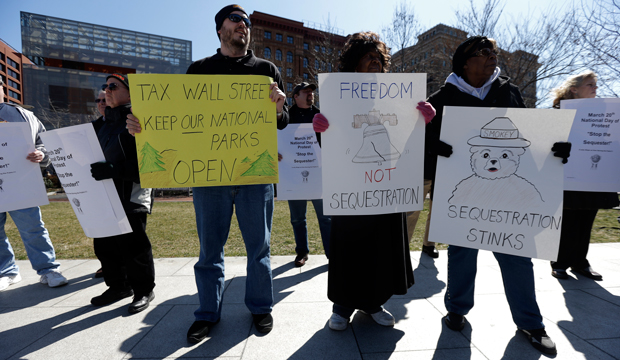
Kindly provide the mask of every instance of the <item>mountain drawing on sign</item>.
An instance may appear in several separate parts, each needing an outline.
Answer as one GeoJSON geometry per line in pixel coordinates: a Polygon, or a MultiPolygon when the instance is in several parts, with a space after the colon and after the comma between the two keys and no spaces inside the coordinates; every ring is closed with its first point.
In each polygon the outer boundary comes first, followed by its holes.
{"type": "MultiPolygon", "coordinates": [[[[258,159],[251,163],[250,167],[248,170],[241,174],[241,176],[273,176],[277,175],[275,159],[266,150],[260,155],[259,155],[258,159]]],[[[246,162],[245,159],[241,162],[246,162]]]]}

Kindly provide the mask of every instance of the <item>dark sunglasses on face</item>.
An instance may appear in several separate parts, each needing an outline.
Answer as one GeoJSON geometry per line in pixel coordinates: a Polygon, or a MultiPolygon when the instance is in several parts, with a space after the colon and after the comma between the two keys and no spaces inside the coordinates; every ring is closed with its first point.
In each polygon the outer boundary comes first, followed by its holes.
{"type": "Polygon", "coordinates": [[[488,57],[492,55],[498,56],[497,52],[496,52],[490,48],[483,48],[472,54],[472,57],[488,57]]]}
{"type": "Polygon", "coordinates": [[[242,21],[244,22],[246,27],[249,29],[253,26],[252,25],[249,19],[237,14],[230,14],[228,17],[229,20],[235,23],[240,23],[238,22],[242,21]]]}
{"type": "Polygon", "coordinates": [[[119,88],[119,85],[115,83],[110,83],[112,84],[103,84],[101,87],[101,89],[105,91],[106,90],[114,91],[119,88]]]}
{"type": "Polygon", "coordinates": [[[105,98],[103,99],[96,99],[95,102],[98,103],[102,102],[104,103],[106,102],[105,98]]]}

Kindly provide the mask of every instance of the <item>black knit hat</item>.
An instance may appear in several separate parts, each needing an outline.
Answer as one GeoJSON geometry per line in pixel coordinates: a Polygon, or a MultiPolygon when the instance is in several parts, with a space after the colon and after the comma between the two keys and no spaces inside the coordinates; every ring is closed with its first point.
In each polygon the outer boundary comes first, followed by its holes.
{"type": "Polygon", "coordinates": [[[467,61],[475,52],[479,50],[480,43],[487,42],[491,48],[493,47],[493,43],[491,43],[487,37],[483,36],[474,36],[469,38],[458,46],[453,56],[452,65],[452,70],[456,75],[461,76],[463,75],[463,69],[467,61]]]}
{"type": "Polygon", "coordinates": [[[107,76],[106,79],[106,83],[109,78],[114,78],[116,79],[125,85],[126,88],[129,89],[128,77],[126,75],[115,73],[112,74],[107,76]]]}
{"type": "MultiPolygon", "coordinates": [[[[215,16],[216,30],[216,32],[220,30],[224,21],[231,13],[235,11],[239,11],[243,12],[247,17],[248,15],[246,12],[240,5],[239,5],[234,4],[223,7],[215,16]]],[[[221,34],[217,33],[219,39],[220,35],[221,34]]]]}

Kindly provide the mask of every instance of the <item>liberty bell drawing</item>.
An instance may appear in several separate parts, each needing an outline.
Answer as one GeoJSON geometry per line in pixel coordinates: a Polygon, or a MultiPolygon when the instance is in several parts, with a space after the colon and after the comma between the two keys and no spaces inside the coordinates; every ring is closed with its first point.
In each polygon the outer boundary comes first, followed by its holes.
{"type": "Polygon", "coordinates": [[[385,161],[392,160],[400,158],[400,152],[394,147],[390,141],[389,135],[384,125],[387,121],[389,125],[394,126],[398,124],[398,120],[395,114],[381,114],[379,110],[372,109],[367,115],[354,115],[354,121],[351,127],[360,129],[363,123],[369,124],[364,130],[363,135],[363,142],[361,147],[352,161],[355,163],[371,163],[376,162],[379,166],[385,161]]]}

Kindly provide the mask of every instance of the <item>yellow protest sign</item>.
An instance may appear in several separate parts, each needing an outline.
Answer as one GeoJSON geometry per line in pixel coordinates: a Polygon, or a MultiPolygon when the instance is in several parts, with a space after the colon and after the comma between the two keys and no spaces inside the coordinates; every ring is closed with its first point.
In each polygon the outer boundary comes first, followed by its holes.
{"type": "Polygon", "coordinates": [[[276,105],[269,99],[271,78],[265,76],[249,75],[186,75],[130,74],[129,78],[132,112],[140,121],[143,130],[136,137],[141,187],[164,188],[278,183],[276,105]]]}

